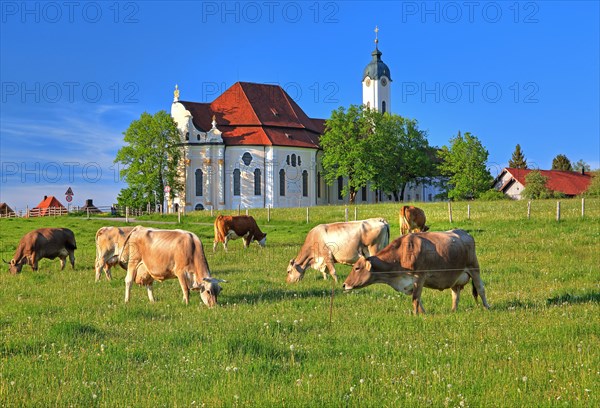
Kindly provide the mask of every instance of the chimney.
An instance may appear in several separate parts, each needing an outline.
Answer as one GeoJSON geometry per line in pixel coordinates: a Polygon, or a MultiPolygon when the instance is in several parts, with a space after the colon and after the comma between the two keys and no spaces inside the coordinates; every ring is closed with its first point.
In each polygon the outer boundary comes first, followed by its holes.
{"type": "Polygon", "coordinates": [[[93,205],[93,199],[86,199],[85,207],[92,207],[93,205]]]}
{"type": "Polygon", "coordinates": [[[44,195],[44,200],[46,200],[47,199],[47,195],[44,195]]]}
{"type": "Polygon", "coordinates": [[[585,170],[583,166],[582,166],[581,170],[581,174],[584,175],[585,175],[585,170]]]}

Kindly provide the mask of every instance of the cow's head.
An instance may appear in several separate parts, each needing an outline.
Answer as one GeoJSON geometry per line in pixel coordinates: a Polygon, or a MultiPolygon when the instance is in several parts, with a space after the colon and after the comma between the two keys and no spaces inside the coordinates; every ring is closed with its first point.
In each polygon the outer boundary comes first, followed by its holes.
{"type": "Polygon", "coordinates": [[[372,265],[370,260],[361,255],[352,268],[350,273],[346,279],[343,284],[343,289],[347,291],[360,288],[369,285],[372,275],[371,271],[372,265]]]}
{"type": "Polygon", "coordinates": [[[266,245],[266,238],[267,234],[265,232],[262,237],[258,239],[257,240],[258,244],[262,247],[264,248],[266,245]]]}
{"type": "Polygon", "coordinates": [[[200,296],[204,304],[211,308],[217,305],[218,296],[222,289],[219,283],[222,282],[226,282],[226,280],[209,277],[205,277],[201,282],[197,283],[195,282],[193,287],[190,289],[200,292],[200,296]]]}
{"type": "Polygon", "coordinates": [[[288,265],[286,283],[296,283],[300,281],[304,276],[305,269],[299,264],[295,262],[295,259],[291,259],[288,265]]]}
{"type": "Polygon", "coordinates": [[[21,260],[17,261],[15,259],[11,259],[11,261],[9,262],[3,259],[5,263],[9,264],[9,272],[14,275],[21,272],[23,265],[27,264],[28,259],[24,256],[21,260]]]}

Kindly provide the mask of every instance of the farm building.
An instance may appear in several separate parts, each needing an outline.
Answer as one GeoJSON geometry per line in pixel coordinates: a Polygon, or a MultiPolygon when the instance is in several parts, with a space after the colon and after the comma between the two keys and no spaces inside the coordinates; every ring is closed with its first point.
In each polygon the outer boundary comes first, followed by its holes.
{"type": "MultiPolygon", "coordinates": [[[[543,176],[547,178],[547,188],[553,191],[559,192],[564,194],[568,197],[573,197],[586,191],[589,186],[592,177],[590,173],[553,170],[538,170],[543,176]]],[[[527,169],[505,168],[494,181],[494,188],[502,192],[513,199],[522,199],[521,195],[526,185],[526,177],[533,169],[527,169]]]]}
{"type": "Polygon", "coordinates": [[[44,216],[58,214],[67,212],[67,209],[53,196],[44,196],[44,199],[35,207],[30,211],[30,216],[44,216]]]}
{"type": "MultiPolygon", "coordinates": [[[[180,100],[180,89],[175,88],[171,114],[179,129],[184,149],[184,164],[181,170],[184,188],[177,192],[173,203],[168,203],[169,210],[183,206],[187,211],[206,208],[225,209],[271,207],[300,207],[330,204],[343,204],[349,201],[341,192],[347,180],[341,177],[332,185],[325,185],[322,162],[323,152],[318,142],[325,129],[325,119],[310,118],[280,85],[237,82],[210,103],[203,103],[180,100]]],[[[389,67],[382,60],[377,41],[370,63],[364,68],[362,76],[363,104],[383,112],[391,112],[391,91],[392,81],[389,67]]],[[[405,190],[404,201],[433,201],[440,191],[437,187],[423,184],[408,185],[405,190]]],[[[368,186],[357,192],[356,204],[391,200],[379,191],[372,191],[368,186]]]]}
{"type": "Polygon", "coordinates": [[[14,210],[6,203],[2,202],[1,204],[0,202],[0,216],[5,217],[14,216],[14,210]]]}

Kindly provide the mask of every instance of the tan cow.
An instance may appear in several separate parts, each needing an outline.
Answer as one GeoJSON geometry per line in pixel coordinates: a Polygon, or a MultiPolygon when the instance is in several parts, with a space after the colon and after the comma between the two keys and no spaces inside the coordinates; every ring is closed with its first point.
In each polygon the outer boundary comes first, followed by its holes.
{"type": "Polygon", "coordinates": [[[145,228],[137,225],[130,233],[125,242],[125,249],[122,253],[119,261],[127,264],[127,274],[125,280],[125,302],[129,302],[131,286],[134,282],[147,287],[149,300],[154,301],[152,293],[152,284],[155,280],[160,281],[176,278],[178,279],[182,290],[185,303],[189,304],[189,290],[200,291],[200,296],[203,302],[209,307],[215,306],[221,289],[219,282],[226,281],[211,277],[209,268],[201,241],[193,232],[179,230],[164,230],[145,228]]]}
{"type": "Polygon", "coordinates": [[[110,270],[114,265],[119,265],[126,270],[128,265],[119,263],[119,256],[123,250],[125,241],[127,236],[133,229],[133,227],[101,227],[97,232],[95,237],[96,249],[95,272],[95,279],[98,283],[103,269],[107,279],[111,281],[112,277],[110,270]]]}
{"type": "Polygon", "coordinates": [[[229,240],[234,240],[239,238],[243,238],[244,246],[246,249],[254,239],[255,239],[262,248],[266,245],[266,234],[261,231],[253,217],[244,215],[240,216],[227,216],[219,215],[214,222],[214,236],[213,251],[215,251],[219,242],[223,243],[223,247],[227,252],[227,244],[229,240]]]}
{"type": "Polygon", "coordinates": [[[23,265],[29,264],[35,272],[38,270],[38,264],[39,260],[44,258],[51,259],[60,258],[61,270],[65,267],[67,256],[73,268],[75,259],[74,252],[77,248],[74,234],[70,229],[64,228],[41,228],[27,233],[20,240],[14,256],[10,262],[3,259],[4,262],[9,264],[9,270],[13,275],[21,272],[23,265]]]}
{"type": "Polygon", "coordinates": [[[399,222],[401,235],[414,232],[425,232],[429,230],[429,227],[425,225],[426,221],[426,217],[424,211],[418,207],[410,206],[403,206],[399,213],[399,222]]]}
{"type": "Polygon", "coordinates": [[[425,313],[421,300],[422,287],[442,290],[451,288],[453,296],[452,311],[457,310],[461,290],[472,278],[473,294],[477,302],[477,294],[481,297],[484,307],[489,308],[486,297],[483,283],[480,277],[480,270],[475,251],[475,240],[466,232],[459,229],[445,232],[431,232],[403,235],[375,255],[367,258],[362,257],[354,265],[343,286],[346,291],[365,287],[375,283],[385,283],[401,293],[412,294],[414,314],[425,313]]]}
{"type": "Polygon", "coordinates": [[[287,270],[287,283],[295,283],[302,279],[307,268],[311,267],[321,272],[324,279],[327,279],[326,268],[337,284],[337,277],[334,264],[339,263],[351,265],[362,255],[368,256],[373,255],[388,244],[390,235],[389,225],[384,218],[373,218],[365,220],[348,222],[341,222],[329,224],[321,224],[310,230],[301,249],[295,259],[290,260],[287,270]]]}

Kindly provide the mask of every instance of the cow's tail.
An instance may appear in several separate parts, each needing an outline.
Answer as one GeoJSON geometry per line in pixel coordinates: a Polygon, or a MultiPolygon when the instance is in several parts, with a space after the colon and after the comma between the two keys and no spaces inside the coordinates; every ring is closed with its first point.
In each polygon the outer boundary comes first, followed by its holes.
{"type": "Polygon", "coordinates": [[[71,232],[65,244],[66,249],[71,250],[76,250],[77,248],[75,237],[73,233],[71,232]]]}
{"type": "MultiPolygon", "coordinates": [[[[386,247],[389,244],[391,237],[389,222],[388,224],[386,221],[385,226],[385,231],[386,235],[385,240],[385,245],[382,247],[386,247]]],[[[380,251],[382,249],[381,247],[380,251]]]]}
{"type": "Polygon", "coordinates": [[[404,234],[404,230],[403,227],[409,225],[407,220],[406,215],[407,206],[403,206],[400,211],[399,221],[400,229],[400,234],[402,235],[404,234]]]}
{"type": "Polygon", "coordinates": [[[220,222],[223,217],[222,215],[218,215],[214,223],[214,242],[223,242],[225,233],[224,231],[221,231],[219,227],[223,224],[220,222]]]}
{"type": "Polygon", "coordinates": [[[96,266],[97,267],[100,262],[101,255],[100,252],[100,248],[98,244],[98,240],[100,235],[103,233],[104,229],[104,226],[97,231],[97,232],[95,236],[96,254],[96,258],[95,262],[96,266]]]}
{"type": "Polygon", "coordinates": [[[135,231],[141,226],[136,226],[130,231],[125,240],[123,244],[123,247],[118,257],[118,261],[120,264],[124,264],[128,263],[128,259],[126,262],[122,257],[125,252],[127,252],[128,256],[130,256],[130,255],[129,251],[126,251],[127,246],[129,240],[134,231],[135,231]]]}
{"type": "Polygon", "coordinates": [[[473,279],[471,279],[472,291],[472,293],[476,303],[478,303],[478,293],[473,279]]]}

